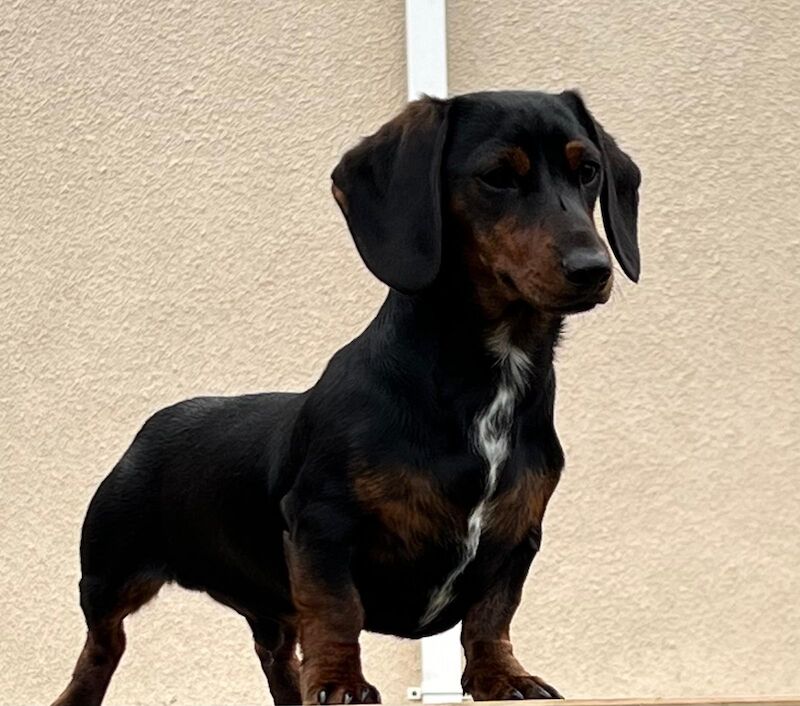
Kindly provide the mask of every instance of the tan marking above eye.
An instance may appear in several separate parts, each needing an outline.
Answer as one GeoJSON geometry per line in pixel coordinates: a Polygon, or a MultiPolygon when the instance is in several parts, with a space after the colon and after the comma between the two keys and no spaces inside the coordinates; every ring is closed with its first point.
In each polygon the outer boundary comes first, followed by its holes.
{"type": "Polygon", "coordinates": [[[332,184],[332,193],[334,197],[344,214],[347,215],[348,211],[348,203],[347,198],[343,191],[335,184],[332,184]]]}
{"type": "Polygon", "coordinates": [[[577,170],[581,165],[586,148],[582,141],[574,140],[567,143],[565,147],[565,153],[568,164],[572,170],[577,170]]]}
{"type": "Polygon", "coordinates": [[[506,151],[504,155],[507,159],[509,164],[519,176],[525,176],[530,171],[531,165],[530,160],[526,152],[521,147],[511,147],[506,151]]]}

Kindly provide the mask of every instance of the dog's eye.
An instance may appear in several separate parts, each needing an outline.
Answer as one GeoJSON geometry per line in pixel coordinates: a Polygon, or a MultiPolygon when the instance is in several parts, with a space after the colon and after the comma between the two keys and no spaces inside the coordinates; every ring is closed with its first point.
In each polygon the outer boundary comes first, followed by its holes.
{"type": "Polygon", "coordinates": [[[517,187],[518,185],[516,172],[508,166],[503,165],[494,168],[478,176],[479,180],[490,187],[496,189],[512,189],[517,187]]]}
{"type": "Polygon", "coordinates": [[[585,162],[580,165],[579,174],[578,174],[581,184],[586,185],[592,184],[597,178],[599,174],[599,164],[592,162],[585,162]]]}

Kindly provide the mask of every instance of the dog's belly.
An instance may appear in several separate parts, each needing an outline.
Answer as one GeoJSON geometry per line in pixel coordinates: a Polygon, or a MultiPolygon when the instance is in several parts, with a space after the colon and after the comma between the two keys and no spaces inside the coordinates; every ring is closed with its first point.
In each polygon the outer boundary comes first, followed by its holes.
{"type": "Polygon", "coordinates": [[[451,591],[449,599],[432,621],[423,620],[429,607],[431,598],[463,558],[463,546],[454,542],[448,547],[440,547],[425,551],[415,561],[401,555],[393,557],[387,556],[381,547],[379,556],[370,551],[356,555],[354,562],[354,577],[364,610],[366,630],[411,638],[415,638],[441,631],[461,620],[470,600],[481,587],[487,585],[488,579],[496,568],[476,557],[451,591]]]}

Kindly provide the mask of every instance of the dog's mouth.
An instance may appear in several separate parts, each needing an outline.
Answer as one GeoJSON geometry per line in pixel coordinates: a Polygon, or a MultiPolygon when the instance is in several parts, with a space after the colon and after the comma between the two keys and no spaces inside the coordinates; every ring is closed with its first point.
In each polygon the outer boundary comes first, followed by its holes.
{"type": "Polygon", "coordinates": [[[589,311],[599,305],[606,303],[610,296],[611,286],[604,286],[603,288],[595,291],[583,293],[554,302],[548,308],[554,313],[561,315],[570,315],[589,311]]]}
{"type": "Polygon", "coordinates": [[[506,271],[499,271],[496,276],[510,302],[524,302],[527,306],[542,312],[559,316],[563,316],[590,311],[598,305],[606,303],[610,297],[613,282],[610,280],[597,287],[584,288],[571,286],[567,283],[554,283],[550,286],[539,283],[518,283],[513,276],[506,271]]]}
{"type": "Polygon", "coordinates": [[[554,312],[564,315],[576,314],[589,311],[603,302],[597,301],[581,301],[579,302],[575,302],[554,307],[554,312]]]}

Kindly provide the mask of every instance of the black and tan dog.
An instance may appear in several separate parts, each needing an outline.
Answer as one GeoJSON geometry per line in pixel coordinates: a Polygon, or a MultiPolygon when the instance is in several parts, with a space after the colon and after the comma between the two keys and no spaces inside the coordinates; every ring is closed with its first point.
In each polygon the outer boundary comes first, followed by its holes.
{"type": "Polygon", "coordinates": [[[93,497],[82,531],[80,597],[89,632],[71,682],[56,704],[100,704],[124,648],[123,618],[154,597],[165,581],[200,590],[240,613],[251,626],[257,652],[276,703],[376,703],[380,694],[362,675],[358,637],[363,629],[412,638],[438,633],[462,620],[466,664],[462,687],[476,699],[558,698],[558,692],[520,666],[512,652],[508,631],[528,569],[540,544],[542,516],[562,470],[563,454],[553,426],[555,383],[553,353],[564,317],[607,301],[613,284],[611,259],[593,224],[593,210],[598,197],[611,247],[628,277],[638,280],[637,214],[639,170],[590,115],[576,93],[496,92],[418,101],[346,154],[333,173],[333,192],[368,269],[391,288],[381,310],[362,334],[335,354],[318,383],[307,392],[190,399],[160,411],[149,419],[93,497]]]}

